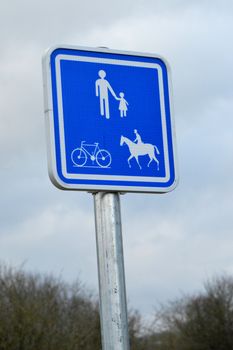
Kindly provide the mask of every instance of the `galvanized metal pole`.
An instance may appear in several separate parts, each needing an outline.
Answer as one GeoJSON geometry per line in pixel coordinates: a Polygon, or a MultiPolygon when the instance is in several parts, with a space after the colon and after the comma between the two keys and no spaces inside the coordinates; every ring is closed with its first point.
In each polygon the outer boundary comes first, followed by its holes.
{"type": "Polygon", "coordinates": [[[95,215],[96,235],[99,283],[100,307],[101,330],[102,338],[102,350],[129,350],[129,344],[126,297],[124,263],[123,253],[122,234],[120,206],[120,197],[118,193],[111,193],[99,192],[94,195],[95,215]]]}

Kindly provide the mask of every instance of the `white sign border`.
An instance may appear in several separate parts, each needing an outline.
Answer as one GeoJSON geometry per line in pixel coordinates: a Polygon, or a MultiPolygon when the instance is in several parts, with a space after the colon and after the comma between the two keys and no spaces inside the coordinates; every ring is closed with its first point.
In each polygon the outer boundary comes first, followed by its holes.
{"type": "Polygon", "coordinates": [[[170,176],[170,172],[168,154],[167,129],[166,122],[164,98],[163,84],[162,69],[158,64],[154,64],[145,62],[129,61],[125,60],[107,59],[101,59],[101,63],[98,57],[79,56],[65,55],[61,54],[56,56],[56,78],[57,92],[58,110],[59,128],[59,132],[61,148],[61,162],[62,166],[61,168],[63,176],[68,179],[76,179],[83,180],[81,179],[92,180],[106,180],[110,181],[113,180],[139,182],[154,182],[165,183],[169,180],[170,176]],[[68,173],[67,170],[65,146],[64,117],[63,109],[62,92],[62,86],[61,67],[60,63],[62,60],[95,63],[128,66],[147,68],[155,69],[158,71],[159,81],[160,102],[161,108],[162,126],[164,154],[165,156],[165,177],[154,177],[150,176],[145,177],[141,176],[130,176],[114,175],[86,174],[82,174],[68,173]]]}

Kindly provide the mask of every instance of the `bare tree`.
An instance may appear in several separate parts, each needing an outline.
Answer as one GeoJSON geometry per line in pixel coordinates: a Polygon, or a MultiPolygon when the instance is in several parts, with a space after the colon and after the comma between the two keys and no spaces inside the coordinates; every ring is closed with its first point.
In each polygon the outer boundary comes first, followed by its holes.
{"type": "Polygon", "coordinates": [[[204,292],[193,296],[183,296],[182,298],[163,306],[157,314],[157,316],[160,321],[160,336],[164,338],[160,345],[159,349],[180,350],[233,350],[233,278],[229,276],[224,276],[210,280],[204,285],[205,289],[204,292]]]}
{"type": "Polygon", "coordinates": [[[14,270],[3,266],[0,270],[0,349],[5,350],[39,350],[43,349],[50,350],[83,349],[87,350],[95,348],[100,350],[100,332],[98,308],[96,301],[91,298],[91,295],[86,293],[79,282],[74,285],[70,286],[51,276],[41,276],[37,274],[27,274],[21,270],[14,270]]]}

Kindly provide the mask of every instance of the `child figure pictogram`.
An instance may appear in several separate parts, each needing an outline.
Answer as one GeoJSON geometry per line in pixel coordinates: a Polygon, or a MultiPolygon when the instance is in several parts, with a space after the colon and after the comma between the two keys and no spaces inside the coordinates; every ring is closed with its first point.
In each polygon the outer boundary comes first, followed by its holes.
{"type": "Polygon", "coordinates": [[[124,93],[122,92],[120,92],[119,96],[121,96],[117,99],[120,101],[119,104],[120,116],[122,117],[126,117],[127,112],[128,108],[127,106],[129,105],[129,104],[124,97],[124,93]]]}

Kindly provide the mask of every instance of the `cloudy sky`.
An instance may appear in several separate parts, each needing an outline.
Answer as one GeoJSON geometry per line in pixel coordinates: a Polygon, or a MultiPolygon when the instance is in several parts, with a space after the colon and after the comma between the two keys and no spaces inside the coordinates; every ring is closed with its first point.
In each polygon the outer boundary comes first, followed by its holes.
{"type": "Polygon", "coordinates": [[[47,165],[44,120],[41,58],[47,48],[56,44],[77,45],[93,47],[106,46],[113,49],[155,53],[165,57],[171,65],[180,181],[178,186],[173,192],[163,195],[128,194],[121,197],[127,293],[130,307],[136,308],[145,316],[149,316],[157,304],[180,296],[181,292],[190,293],[200,290],[204,280],[216,274],[227,273],[233,274],[233,183],[232,179],[233,169],[233,68],[233,4],[231,0],[164,0],[84,1],[76,0],[56,1],[0,0],[1,44],[0,69],[0,157],[1,161],[0,232],[0,261],[15,266],[23,265],[26,270],[58,275],[71,282],[78,278],[97,293],[97,273],[93,200],[92,195],[84,192],[60,191],[51,184],[47,174],[47,165]]]}

